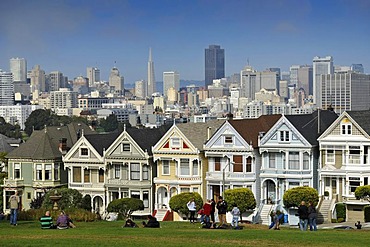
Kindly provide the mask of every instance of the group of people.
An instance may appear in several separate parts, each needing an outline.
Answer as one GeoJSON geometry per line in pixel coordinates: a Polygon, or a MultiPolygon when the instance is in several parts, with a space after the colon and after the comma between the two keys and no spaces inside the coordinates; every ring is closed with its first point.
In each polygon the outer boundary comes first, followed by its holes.
{"type": "MultiPolygon", "coordinates": [[[[150,215],[148,215],[148,220],[147,222],[143,221],[143,223],[142,221],[143,227],[152,228],[160,228],[160,224],[154,216],[150,215]]],[[[128,218],[125,222],[125,223],[126,224],[121,227],[137,228],[138,226],[132,219],[128,218]]]]}
{"type": "MultiPolygon", "coordinates": [[[[208,199],[197,213],[202,216],[200,218],[201,224],[203,224],[205,228],[227,228],[226,214],[228,210],[228,203],[224,200],[222,196],[218,196],[217,204],[214,199],[208,199]],[[219,225],[217,226],[215,222],[215,215],[216,207],[218,212],[219,225]]],[[[190,213],[190,218],[189,216],[190,223],[196,223],[197,221],[195,216],[196,212],[196,203],[193,197],[187,204],[188,209],[190,213]]],[[[232,214],[233,218],[231,223],[231,227],[238,228],[238,224],[240,217],[240,211],[238,207],[234,204],[232,209],[230,213],[232,214]]]]}
{"type": "Polygon", "coordinates": [[[53,223],[53,220],[50,214],[50,211],[46,211],[44,217],[43,215],[40,219],[41,228],[44,229],[63,229],[74,228],[76,227],[73,223],[69,216],[63,211],[60,212],[60,214],[57,219],[56,224],[53,223]]]}
{"type": "Polygon", "coordinates": [[[301,231],[306,231],[308,227],[308,223],[310,227],[310,231],[317,231],[317,226],[316,222],[317,218],[317,214],[315,205],[310,201],[307,207],[305,201],[302,201],[299,207],[298,206],[299,226],[301,231]]]}

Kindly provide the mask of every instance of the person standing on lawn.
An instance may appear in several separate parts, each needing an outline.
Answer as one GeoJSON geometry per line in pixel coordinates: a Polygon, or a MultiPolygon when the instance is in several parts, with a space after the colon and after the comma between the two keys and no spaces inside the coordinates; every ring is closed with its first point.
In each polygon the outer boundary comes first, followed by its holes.
{"type": "Polygon", "coordinates": [[[305,200],[304,202],[303,200],[298,208],[298,213],[300,221],[299,222],[300,229],[301,231],[305,231],[307,230],[308,220],[308,214],[309,216],[308,208],[305,204],[305,200]]]}
{"type": "Polygon", "coordinates": [[[218,210],[219,223],[219,227],[221,227],[227,224],[226,217],[227,208],[228,206],[226,201],[224,201],[222,196],[219,196],[219,199],[216,206],[218,210]]]}
{"type": "Polygon", "coordinates": [[[195,215],[196,210],[196,206],[194,198],[192,198],[187,204],[188,209],[190,213],[190,223],[194,223],[196,222],[195,215]]]}
{"type": "Polygon", "coordinates": [[[18,211],[20,199],[18,195],[18,191],[17,191],[12,195],[11,195],[9,199],[10,207],[10,225],[15,226],[17,225],[17,221],[18,211]]]}

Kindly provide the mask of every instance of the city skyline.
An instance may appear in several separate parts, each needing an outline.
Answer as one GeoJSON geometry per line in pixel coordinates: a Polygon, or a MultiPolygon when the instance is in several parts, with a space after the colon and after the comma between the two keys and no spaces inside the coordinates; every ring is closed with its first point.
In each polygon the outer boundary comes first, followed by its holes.
{"type": "Polygon", "coordinates": [[[155,74],[161,74],[165,71],[177,70],[184,80],[204,80],[204,50],[211,44],[220,45],[225,51],[225,76],[240,72],[249,61],[250,65],[260,71],[270,67],[279,67],[283,71],[289,71],[289,66],[297,64],[312,64],[312,59],[316,56],[332,56],[335,65],[350,65],[354,63],[362,63],[365,69],[365,73],[369,73],[370,59],[367,41],[370,37],[369,17],[370,1],[365,0],[353,1],[344,0],[334,1],[294,1],[290,0],[274,1],[117,1],[74,1],[12,1],[2,1],[0,36],[0,70],[9,71],[9,59],[15,57],[26,58],[29,72],[37,63],[47,73],[57,70],[72,79],[80,75],[86,76],[86,67],[98,67],[101,72],[101,79],[107,81],[111,69],[116,65],[128,85],[138,80],[147,80],[148,49],[152,47],[155,74]]]}

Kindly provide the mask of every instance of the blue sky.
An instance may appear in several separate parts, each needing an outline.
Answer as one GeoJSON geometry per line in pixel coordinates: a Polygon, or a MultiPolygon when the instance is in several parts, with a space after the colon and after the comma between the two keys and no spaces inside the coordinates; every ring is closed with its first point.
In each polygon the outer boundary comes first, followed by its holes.
{"type": "Polygon", "coordinates": [[[238,1],[202,0],[198,1],[186,0],[146,0],[121,1],[109,0],[73,0],[67,1],[45,0],[0,0],[0,69],[9,70],[9,58],[14,57],[23,57],[27,59],[29,70],[37,63],[47,72],[54,70],[60,70],[71,79],[79,75],[86,75],[86,66],[96,66],[100,68],[102,79],[107,79],[110,70],[114,65],[115,60],[127,84],[147,77],[148,49],[152,47],[157,82],[161,80],[163,71],[178,70],[182,79],[204,80],[204,49],[211,44],[220,44],[225,50],[226,76],[238,72],[246,65],[248,57],[251,65],[260,70],[270,67],[279,67],[286,72],[292,64],[311,64],[314,56],[332,55],[336,65],[349,65],[353,63],[363,63],[366,72],[370,74],[370,0],[267,0],[242,0],[238,1]]]}

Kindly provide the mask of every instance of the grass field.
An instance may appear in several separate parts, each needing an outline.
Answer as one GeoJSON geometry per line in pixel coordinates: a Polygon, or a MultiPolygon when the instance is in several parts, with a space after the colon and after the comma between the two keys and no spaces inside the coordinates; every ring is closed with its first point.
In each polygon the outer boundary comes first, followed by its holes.
{"type": "Polygon", "coordinates": [[[161,222],[161,229],[137,228],[121,228],[123,221],[113,222],[107,222],[103,221],[86,223],[82,222],[76,222],[77,228],[65,230],[41,230],[38,222],[20,222],[16,227],[10,226],[8,222],[2,221],[0,224],[0,246],[114,246],[140,246],[144,247],[151,246],[231,246],[282,246],[287,247],[292,246],[296,247],[307,246],[370,246],[370,230],[320,230],[316,232],[301,232],[297,229],[282,228],[280,231],[268,230],[267,226],[255,225],[248,225],[242,230],[199,229],[200,224],[190,224],[187,222],[161,222]]]}

